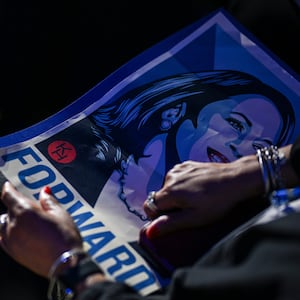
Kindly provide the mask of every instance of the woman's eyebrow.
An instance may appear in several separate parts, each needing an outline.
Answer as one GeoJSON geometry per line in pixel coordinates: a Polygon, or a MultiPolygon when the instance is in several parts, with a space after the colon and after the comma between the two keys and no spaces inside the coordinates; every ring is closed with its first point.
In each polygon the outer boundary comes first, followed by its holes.
{"type": "Polygon", "coordinates": [[[245,121],[250,128],[252,126],[252,122],[242,113],[236,112],[232,112],[232,114],[236,114],[242,117],[245,121]]]}

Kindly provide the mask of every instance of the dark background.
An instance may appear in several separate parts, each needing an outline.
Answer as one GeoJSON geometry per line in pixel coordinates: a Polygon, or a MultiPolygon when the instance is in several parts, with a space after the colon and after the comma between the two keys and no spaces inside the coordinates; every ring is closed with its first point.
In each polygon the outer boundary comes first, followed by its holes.
{"type": "MultiPolygon", "coordinates": [[[[300,75],[300,45],[299,41],[300,31],[300,13],[290,0],[244,0],[218,1],[214,0],[156,1],[127,1],[75,0],[71,1],[61,0],[29,0],[25,1],[1,0],[0,5],[0,52],[1,87],[0,114],[0,136],[23,129],[40,121],[60,110],[75,100],[128,61],[165,38],[222,6],[230,12],[240,23],[296,73],[300,75]]],[[[0,300],[36,299],[45,300],[48,282],[14,263],[10,258],[0,251],[0,300]]]]}
{"type": "Polygon", "coordinates": [[[118,68],[143,51],[159,42],[170,35],[208,14],[221,6],[225,8],[266,46],[297,72],[300,73],[299,14],[291,4],[292,0],[244,0],[218,1],[214,0],[156,1],[147,2],[134,0],[130,1],[67,0],[42,0],[12,1],[2,0],[0,5],[1,61],[1,77],[0,136],[28,127],[58,111],[82,95],[118,68]]]}

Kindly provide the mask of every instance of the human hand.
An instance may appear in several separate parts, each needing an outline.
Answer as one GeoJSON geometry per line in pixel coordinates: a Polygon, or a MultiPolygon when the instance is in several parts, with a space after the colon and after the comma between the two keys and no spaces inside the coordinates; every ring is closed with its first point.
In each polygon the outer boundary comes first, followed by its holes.
{"type": "Polygon", "coordinates": [[[47,277],[49,270],[56,259],[64,252],[74,248],[78,248],[82,247],[82,238],[70,215],[66,211],[51,194],[50,188],[46,187],[41,190],[38,201],[30,199],[15,189],[11,183],[6,182],[2,189],[1,199],[7,208],[7,217],[6,221],[0,230],[0,245],[9,255],[19,263],[36,273],[42,276],[47,277]]]}
{"type": "Polygon", "coordinates": [[[244,200],[254,197],[262,195],[264,189],[259,165],[255,155],[251,155],[230,163],[218,163],[187,161],[176,165],[167,173],[163,187],[155,193],[155,211],[151,207],[146,200],[144,204],[144,209],[148,217],[154,221],[147,225],[146,234],[149,239],[183,229],[207,225],[223,217],[237,204],[244,200]]]}

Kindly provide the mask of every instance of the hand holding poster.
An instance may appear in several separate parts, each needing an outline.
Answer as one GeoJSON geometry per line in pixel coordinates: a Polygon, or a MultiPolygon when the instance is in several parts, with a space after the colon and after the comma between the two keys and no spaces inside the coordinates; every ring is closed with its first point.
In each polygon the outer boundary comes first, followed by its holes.
{"type": "MultiPolygon", "coordinates": [[[[145,52],[118,70],[75,102],[54,116],[32,127],[0,139],[1,171],[18,189],[28,195],[36,198],[43,185],[49,185],[57,198],[73,217],[81,232],[89,252],[108,276],[118,281],[125,281],[144,294],[148,294],[164,284],[156,270],[149,265],[137,243],[141,229],[148,221],[143,210],[143,204],[149,192],[161,189],[166,174],[174,165],[187,160],[221,162],[228,162],[248,154],[254,153],[257,148],[272,144],[280,146],[292,142],[300,131],[297,114],[299,110],[299,83],[292,71],[285,67],[244,31],[223,11],[218,11],[212,15],[186,28],[145,52]]],[[[236,226],[243,220],[237,219],[236,226]]],[[[216,238],[222,238],[226,231],[216,238]]]]}

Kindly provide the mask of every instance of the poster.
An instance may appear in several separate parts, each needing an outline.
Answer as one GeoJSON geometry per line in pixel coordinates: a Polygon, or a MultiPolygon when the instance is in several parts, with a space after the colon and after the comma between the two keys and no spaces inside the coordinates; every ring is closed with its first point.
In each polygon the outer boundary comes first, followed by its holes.
{"type": "Polygon", "coordinates": [[[0,170],[19,190],[36,199],[41,188],[46,185],[50,186],[54,195],[73,217],[81,232],[88,251],[110,278],[126,282],[143,294],[151,293],[167,282],[148,262],[139,251],[137,241],[140,229],[148,222],[142,205],[150,191],[156,191],[162,186],[165,174],[173,165],[189,159],[200,161],[229,162],[255,152],[257,148],[273,144],[280,146],[291,143],[300,132],[299,77],[262,45],[224,10],[219,10],[178,32],[134,58],[67,107],[49,118],[27,129],[0,138],[0,170]]]}

